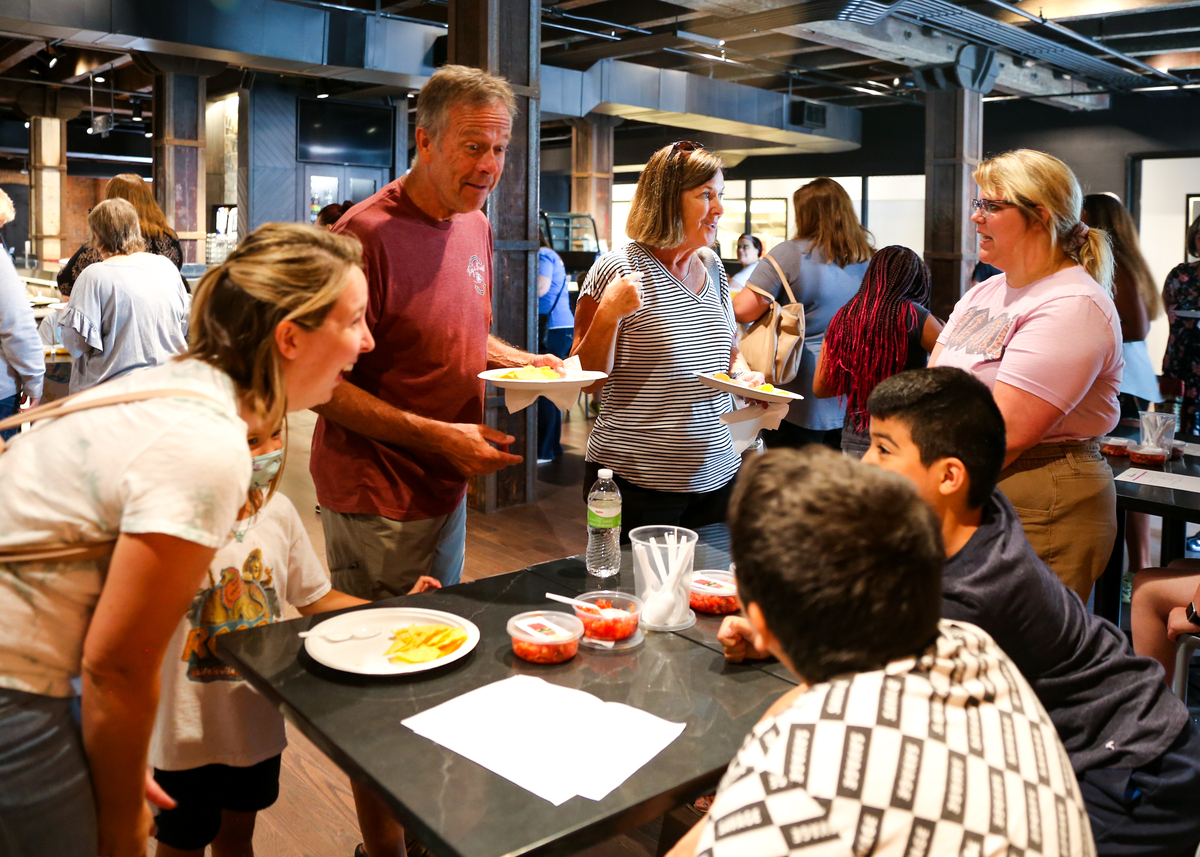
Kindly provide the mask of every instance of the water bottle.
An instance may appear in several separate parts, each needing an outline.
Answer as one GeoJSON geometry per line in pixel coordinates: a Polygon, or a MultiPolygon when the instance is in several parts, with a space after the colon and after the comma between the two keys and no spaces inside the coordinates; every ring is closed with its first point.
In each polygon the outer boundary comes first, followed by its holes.
{"type": "Polygon", "coordinates": [[[603,579],[619,573],[621,559],[619,542],[621,527],[621,495],[613,479],[612,469],[603,468],[598,471],[598,479],[589,491],[587,504],[588,541],[586,555],[586,566],[589,574],[603,579]]]}

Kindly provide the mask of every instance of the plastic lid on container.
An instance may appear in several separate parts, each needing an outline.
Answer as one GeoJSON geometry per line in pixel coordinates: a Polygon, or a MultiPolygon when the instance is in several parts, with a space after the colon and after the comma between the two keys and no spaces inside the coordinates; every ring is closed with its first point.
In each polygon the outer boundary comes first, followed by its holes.
{"type": "Polygon", "coordinates": [[[510,636],[523,642],[547,645],[564,645],[580,638],[584,631],[583,623],[575,615],[563,612],[546,610],[538,610],[518,614],[509,620],[506,630],[510,636]]]}
{"type": "Polygon", "coordinates": [[[692,576],[690,587],[691,592],[698,594],[705,594],[720,597],[732,597],[737,595],[735,576],[731,572],[716,570],[695,570],[692,576]]]}
{"type": "Polygon", "coordinates": [[[1102,445],[1117,447],[1130,446],[1134,445],[1131,440],[1124,438],[1110,437],[1102,440],[1102,445]]]}
{"type": "Polygon", "coordinates": [[[603,480],[611,480],[613,477],[613,470],[606,468],[600,468],[598,471],[598,479],[603,480]]]}

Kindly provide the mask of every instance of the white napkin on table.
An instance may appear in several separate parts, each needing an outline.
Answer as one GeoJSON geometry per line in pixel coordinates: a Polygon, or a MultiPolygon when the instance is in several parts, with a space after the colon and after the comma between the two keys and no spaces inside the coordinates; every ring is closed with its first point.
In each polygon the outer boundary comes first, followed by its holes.
{"type": "Polygon", "coordinates": [[[545,396],[560,409],[566,409],[575,404],[583,387],[592,384],[594,380],[579,379],[577,383],[569,383],[571,376],[582,372],[581,362],[578,356],[573,356],[564,361],[564,368],[566,379],[537,386],[527,385],[508,387],[504,388],[506,409],[511,413],[515,413],[533,404],[539,396],[545,396]]]}
{"type": "Polygon", "coordinates": [[[759,431],[764,428],[771,430],[777,429],[789,409],[787,403],[771,403],[766,409],[753,405],[721,415],[720,421],[729,426],[735,453],[740,455],[757,436],[759,431]]]}
{"type": "Polygon", "coordinates": [[[602,700],[586,692],[558,686],[535,677],[519,675],[478,688],[402,721],[412,731],[486,768],[557,806],[578,795],[593,800],[601,800],[672,743],[685,729],[684,723],[673,723],[631,706],[602,700]],[[605,740],[587,751],[580,745],[581,726],[601,730],[605,740]]]}

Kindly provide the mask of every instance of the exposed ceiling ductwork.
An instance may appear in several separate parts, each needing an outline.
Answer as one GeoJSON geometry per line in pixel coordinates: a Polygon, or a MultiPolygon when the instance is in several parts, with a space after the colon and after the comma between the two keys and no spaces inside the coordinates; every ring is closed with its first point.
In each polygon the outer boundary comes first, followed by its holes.
{"type": "Polygon", "coordinates": [[[812,103],[808,111],[803,110],[806,102],[779,93],[686,73],[605,59],[585,71],[543,66],[541,110],[544,120],[600,114],[722,135],[719,150],[731,164],[751,154],[838,152],[858,148],[861,137],[861,114],[856,108],[812,103]]]}

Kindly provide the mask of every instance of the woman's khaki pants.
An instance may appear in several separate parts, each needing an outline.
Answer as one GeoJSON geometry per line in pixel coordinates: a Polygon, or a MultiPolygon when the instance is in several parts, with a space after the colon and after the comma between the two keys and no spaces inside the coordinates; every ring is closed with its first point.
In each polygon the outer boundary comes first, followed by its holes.
{"type": "Polygon", "coordinates": [[[1098,440],[1041,443],[1024,453],[1000,474],[999,486],[1011,502],[1021,520],[1027,537],[1039,557],[1086,603],[1094,583],[1104,571],[1114,544],[1116,533],[1116,497],[1112,471],[1100,451],[1098,440]]]}

